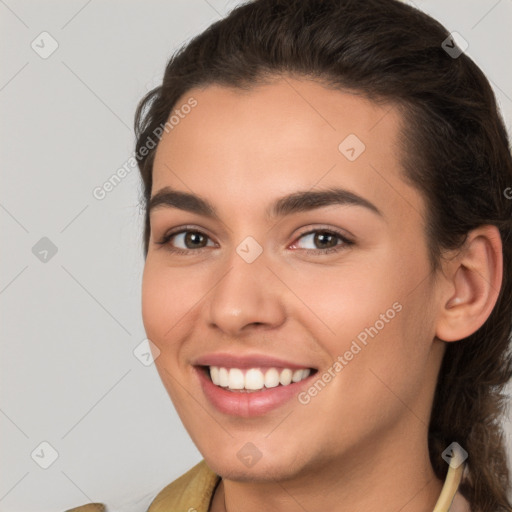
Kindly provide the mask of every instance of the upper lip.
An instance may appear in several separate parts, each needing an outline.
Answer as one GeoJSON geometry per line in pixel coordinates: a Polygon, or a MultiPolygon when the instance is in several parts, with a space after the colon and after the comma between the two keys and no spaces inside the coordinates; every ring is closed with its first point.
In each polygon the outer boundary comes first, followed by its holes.
{"type": "Polygon", "coordinates": [[[194,359],[193,364],[197,366],[213,366],[231,368],[238,368],[243,369],[259,367],[277,367],[295,369],[314,368],[307,364],[296,363],[283,359],[260,354],[254,354],[238,355],[234,354],[217,352],[203,355],[194,359]]]}

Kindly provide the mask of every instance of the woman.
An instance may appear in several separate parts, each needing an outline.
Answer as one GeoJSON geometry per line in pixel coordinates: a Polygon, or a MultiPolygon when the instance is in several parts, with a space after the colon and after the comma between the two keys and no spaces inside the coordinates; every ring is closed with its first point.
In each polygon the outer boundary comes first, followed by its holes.
{"type": "Polygon", "coordinates": [[[157,494],[148,512],[179,510],[220,512],[353,510],[418,512],[423,511],[509,511],[509,472],[500,421],[507,398],[502,392],[511,375],[512,359],[508,351],[512,317],[511,160],[506,132],[488,81],[444,27],[422,12],[395,0],[257,0],[240,6],[196,37],[169,61],[162,84],[142,99],[136,114],[137,147],[146,212],[142,315],[160,376],[184,425],[205,460],[157,494]]]}

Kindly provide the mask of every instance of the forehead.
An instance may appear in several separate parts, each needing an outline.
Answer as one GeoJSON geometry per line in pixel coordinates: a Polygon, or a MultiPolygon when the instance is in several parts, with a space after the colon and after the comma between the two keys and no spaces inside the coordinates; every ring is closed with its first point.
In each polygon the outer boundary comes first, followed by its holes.
{"type": "MultiPolygon", "coordinates": [[[[198,104],[187,116],[172,116],[179,123],[164,135],[161,146],[179,145],[185,137],[191,145],[195,142],[206,144],[211,143],[224,148],[231,143],[234,151],[237,144],[246,143],[245,152],[251,147],[259,155],[270,153],[275,156],[276,145],[301,139],[302,145],[294,147],[294,153],[301,153],[301,147],[310,148],[320,145],[329,145],[337,151],[339,142],[347,135],[351,133],[374,144],[385,134],[392,140],[399,130],[400,117],[396,109],[389,104],[379,105],[359,94],[345,92],[328,88],[317,81],[284,77],[274,79],[271,83],[255,86],[248,90],[223,86],[216,84],[190,90],[176,104],[174,110],[179,112],[188,99],[193,97],[198,104]],[[385,118],[385,123],[378,130],[377,128],[385,118]],[[192,137],[199,130],[198,137],[192,137]]],[[[281,146],[281,153],[285,152],[288,146],[281,146]]]]}
{"type": "Polygon", "coordinates": [[[166,186],[211,198],[212,202],[231,203],[242,211],[256,208],[264,210],[271,196],[279,197],[294,190],[340,186],[365,196],[383,211],[392,210],[402,216],[412,209],[419,213],[423,211],[421,195],[402,180],[400,133],[402,119],[396,107],[373,102],[361,95],[330,89],[315,81],[281,77],[271,83],[244,90],[215,85],[190,90],[175,104],[174,113],[192,97],[198,104],[163,136],[158,146],[154,161],[152,194],[166,186]]]}

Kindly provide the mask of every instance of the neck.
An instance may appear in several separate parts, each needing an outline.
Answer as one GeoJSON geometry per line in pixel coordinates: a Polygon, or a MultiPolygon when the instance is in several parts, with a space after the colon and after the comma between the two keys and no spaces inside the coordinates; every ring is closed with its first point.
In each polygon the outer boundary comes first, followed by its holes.
{"type": "Polygon", "coordinates": [[[290,475],[270,475],[263,481],[242,482],[222,479],[212,502],[211,512],[259,512],[264,509],[279,512],[294,512],[298,510],[313,512],[329,510],[339,512],[432,512],[441,492],[443,482],[436,477],[430,463],[425,429],[418,431],[417,418],[409,413],[412,423],[416,423],[414,430],[410,425],[378,437],[378,443],[367,440],[341,457],[319,460],[314,464],[304,465],[300,472],[290,475]]]}

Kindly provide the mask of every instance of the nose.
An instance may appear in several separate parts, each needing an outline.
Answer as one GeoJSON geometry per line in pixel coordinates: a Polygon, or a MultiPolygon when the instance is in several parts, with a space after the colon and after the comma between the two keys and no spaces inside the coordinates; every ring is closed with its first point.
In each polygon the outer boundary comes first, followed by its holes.
{"type": "Polygon", "coordinates": [[[265,330],[279,327],[286,319],[286,313],[283,301],[284,288],[283,284],[270,269],[264,252],[255,260],[248,264],[237,252],[233,250],[233,254],[222,263],[221,276],[212,290],[208,295],[209,304],[206,310],[210,327],[217,328],[228,337],[241,337],[247,332],[255,328],[265,330]]]}

